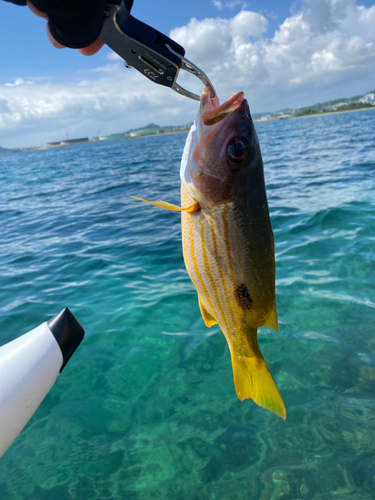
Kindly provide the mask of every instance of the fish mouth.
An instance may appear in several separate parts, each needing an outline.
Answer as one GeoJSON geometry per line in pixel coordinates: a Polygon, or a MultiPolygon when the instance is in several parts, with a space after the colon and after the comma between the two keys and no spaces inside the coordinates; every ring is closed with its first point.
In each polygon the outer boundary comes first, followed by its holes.
{"type": "Polygon", "coordinates": [[[213,206],[219,203],[228,201],[228,178],[231,174],[220,172],[221,156],[221,147],[228,139],[227,135],[235,132],[237,121],[244,122],[245,117],[251,118],[248,104],[243,92],[237,92],[221,105],[217,96],[210,98],[210,90],[206,87],[202,93],[198,115],[189,132],[185,145],[181,161],[180,175],[181,181],[186,191],[191,197],[196,202],[201,206],[213,206]],[[231,115],[233,115],[228,122],[228,127],[224,127],[220,130],[222,125],[215,125],[231,115]],[[214,192],[214,196],[210,195],[214,192]]]}
{"type": "Polygon", "coordinates": [[[221,121],[240,107],[245,98],[243,92],[238,92],[231,96],[226,102],[221,105],[216,95],[213,99],[210,96],[210,90],[206,87],[203,91],[201,96],[200,113],[202,123],[206,126],[211,126],[221,121]]]}

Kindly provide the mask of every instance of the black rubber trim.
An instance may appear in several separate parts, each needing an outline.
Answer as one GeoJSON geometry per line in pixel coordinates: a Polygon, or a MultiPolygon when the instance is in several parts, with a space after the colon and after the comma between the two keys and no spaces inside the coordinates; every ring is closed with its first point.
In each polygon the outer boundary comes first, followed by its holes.
{"type": "Polygon", "coordinates": [[[26,6],[26,0],[5,0],[5,1],[12,3],[16,5],[22,6],[26,6]]]}
{"type": "Polygon", "coordinates": [[[63,369],[81,342],[84,337],[84,330],[68,308],[66,308],[57,315],[48,321],[47,324],[54,336],[63,354],[63,363],[60,370],[60,374],[63,369]]]}

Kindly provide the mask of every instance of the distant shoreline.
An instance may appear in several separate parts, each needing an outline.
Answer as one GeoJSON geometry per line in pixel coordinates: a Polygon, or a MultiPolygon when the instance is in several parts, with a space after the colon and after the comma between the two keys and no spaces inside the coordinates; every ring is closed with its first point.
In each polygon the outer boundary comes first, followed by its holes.
{"type": "Polygon", "coordinates": [[[292,116],[289,118],[307,118],[316,116],[327,115],[341,114],[344,113],[359,112],[371,110],[375,110],[375,106],[369,106],[369,107],[357,109],[343,110],[334,111],[330,111],[315,113],[297,116],[292,116]]]}
{"type": "Polygon", "coordinates": [[[145,135],[130,136],[114,138],[110,138],[103,140],[96,140],[90,139],[86,141],[78,142],[70,144],[64,144],[48,145],[33,147],[25,148],[21,148],[1,153],[5,155],[7,154],[27,152],[34,151],[42,151],[54,149],[64,148],[68,147],[81,145],[86,144],[93,144],[109,142],[124,140],[144,138],[145,137],[154,137],[158,136],[174,134],[183,132],[188,133],[190,129],[177,129],[169,131],[164,131],[157,133],[143,134],[145,135]]]}
{"type": "Polygon", "coordinates": [[[357,112],[371,110],[375,110],[375,106],[366,107],[357,109],[352,109],[332,111],[325,111],[314,113],[308,113],[301,115],[296,116],[294,115],[279,117],[271,118],[267,120],[259,120],[255,119],[253,123],[264,123],[278,121],[282,121],[291,119],[308,118],[318,116],[339,114],[353,112],[357,112]]]}
{"type": "MultiPolygon", "coordinates": [[[[375,106],[370,106],[362,108],[332,111],[325,111],[295,116],[277,117],[266,120],[260,120],[254,119],[254,124],[295,119],[308,118],[325,115],[331,115],[355,112],[361,112],[371,110],[375,110],[375,106]]],[[[145,137],[153,137],[163,135],[167,135],[186,132],[185,133],[189,132],[189,128],[184,128],[180,129],[177,129],[155,133],[133,136],[129,137],[129,136],[118,138],[110,138],[103,140],[94,140],[90,139],[85,143],[90,144],[108,142],[127,139],[135,139],[145,137]]],[[[44,146],[25,148],[21,148],[13,150],[1,152],[1,156],[8,154],[32,151],[38,151],[70,146],[75,144],[60,144],[62,145],[50,146],[44,145],[44,146]]],[[[77,143],[76,145],[84,144],[82,143],[77,143]]]]}
{"type": "Polygon", "coordinates": [[[125,137],[125,139],[136,139],[144,137],[159,136],[164,135],[168,135],[172,134],[181,133],[185,132],[185,133],[189,132],[190,129],[180,129],[182,130],[176,129],[178,130],[174,130],[165,132],[156,133],[147,135],[142,135],[131,137],[125,137]]]}

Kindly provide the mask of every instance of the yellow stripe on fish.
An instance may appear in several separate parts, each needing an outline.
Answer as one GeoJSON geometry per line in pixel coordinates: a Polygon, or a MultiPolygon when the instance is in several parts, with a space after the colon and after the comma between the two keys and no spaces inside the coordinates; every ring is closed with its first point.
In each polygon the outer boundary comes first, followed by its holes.
{"type": "MultiPolygon", "coordinates": [[[[240,331],[237,324],[239,316],[244,314],[243,308],[238,303],[239,292],[234,290],[233,285],[236,281],[233,263],[238,251],[236,247],[236,239],[231,238],[227,217],[229,210],[229,205],[217,209],[215,219],[207,217],[204,224],[199,210],[189,211],[182,209],[182,237],[184,258],[187,270],[198,292],[199,304],[205,324],[209,327],[218,322],[226,338],[231,354],[234,381],[238,397],[242,400],[249,398],[253,399],[257,404],[270,410],[285,419],[286,414],[284,405],[274,382],[256,342],[256,328],[248,328],[247,335],[240,331]],[[213,263],[214,256],[226,262],[222,267],[226,272],[212,274],[213,269],[218,269],[213,263]],[[209,253],[207,248],[211,245],[214,250],[213,255],[209,253]],[[218,233],[223,235],[222,239],[217,238],[218,233]],[[232,291],[229,290],[232,283],[232,291]],[[216,215],[221,213],[220,217],[216,215]]],[[[182,185],[181,187],[181,205],[186,205],[190,208],[196,205],[182,185]]],[[[171,210],[169,202],[147,202],[159,207],[171,210]]],[[[246,303],[246,293],[242,290],[242,303],[246,303]]],[[[275,321],[274,317],[275,307],[270,312],[271,321],[275,321]]],[[[237,234],[236,226],[233,234],[237,234]]]]}

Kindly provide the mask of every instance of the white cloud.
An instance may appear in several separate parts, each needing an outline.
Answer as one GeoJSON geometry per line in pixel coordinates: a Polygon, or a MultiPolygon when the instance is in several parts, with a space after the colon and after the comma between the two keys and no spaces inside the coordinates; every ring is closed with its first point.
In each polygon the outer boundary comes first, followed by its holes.
{"type": "Polygon", "coordinates": [[[1,146],[8,147],[39,145],[49,142],[63,139],[68,132],[69,137],[94,136],[100,128],[103,135],[123,131],[152,122],[166,125],[171,123],[184,124],[193,119],[197,108],[197,103],[182,97],[169,89],[153,84],[134,70],[127,70],[118,64],[108,65],[98,73],[87,74],[87,79],[65,84],[46,82],[37,82],[29,86],[18,85],[10,87],[6,85],[0,86],[0,126],[1,146]]]}
{"type": "MultiPolygon", "coordinates": [[[[198,20],[193,18],[184,26],[172,30],[170,36],[185,47],[187,57],[208,74],[222,100],[239,90],[244,90],[253,112],[265,111],[310,104],[322,100],[341,96],[367,92],[375,86],[375,6],[368,8],[357,4],[355,0],[305,0],[300,10],[285,20],[274,34],[267,33],[268,21],[263,15],[245,9],[230,19],[221,18],[198,20]]],[[[95,135],[99,128],[103,134],[121,131],[153,122],[161,124],[184,124],[193,120],[197,109],[197,103],[182,97],[170,90],[153,84],[133,70],[125,70],[115,56],[110,56],[108,64],[84,75],[84,79],[73,81],[68,85],[37,80],[31,85],[20,78],[13,83],[0,86],[0,125],[2,146],[41,144],[68,136],[95,135]]],[[[199,94],[203,85],[192,77],[180,75],[178,82],[199,94]]]]}
{"type": "MultiPolygon", "coordinates": [[[[295,106],[301,103],[296,102],[296,93],[305,94],[305,99],[309,91],[337,83],[360,78],[369,79],[369,75],[375,72],[375,7],[366,8],[356,4],[355,0],[305,0],[301,10],[285,20],[271,38],[265,36],[268,22],[264,16],[248,11],[242,11],[231,19],[207,19],[200,21],[193,19],[185,26],[172,31],[171,36],[186,48],[188,57],[208,73],[209,77],[218,88],[219,95],[225,96],[240,89],[245,91],[251,102],[263,102],[263,110],[284,107],[280,99],[295,99],[295,106]]],[[[314,103],[313,95],[308,103],[314,103]]]]}
{"type": "Polygon", "coordinates": [[[6,83],[5,86],[7,86],[11,87],[26,84],[30,84],[34,83],[30,81],[25,81],[25,80],[21,78],[17,78],[14,83],[6,83]]]}
{"type": "Polygon", "coordinates": [[[212,19],[206,19],[202,21],[192,18],[186,26],[172,30],[170,34],[170,37],[183,45],[186,50],[186,54],[190,60],[206,69],[206,65],[214,66],[219,70],[222,63],[231,63],[236,51],[250,42],[248,37],[257,37],[266,31],[268,23],[267,19],[262,15],[249,11],[242,11],[230,19],[224,19],[220,18],[212,19]]]}
{"type": "Polygon", "coordinates": [[[212,2],[216,8],[220,11],[224,8],[234,9],[235,7],[239,5],[244,9],[247,5],[243,0],[233,0],[228,2],[224,2],[224,3],[220,0],[212,0],[212,2]]]}
{"type": "Polygon", "coordinates": [[[110,52],[107,57],[110,61],[115,61],[122,60],[122,59],[118,54],[114,52],[110,52]]]}
{"type": "Polygon", "coordinates": [[[239,5],[241,5],[242,8],[244,8],[247,6],[246,2],[244,2],[241,0],[232,0],[234,1],[226,2],[224,6],[230,9],[232,9],[239,5]]]}

